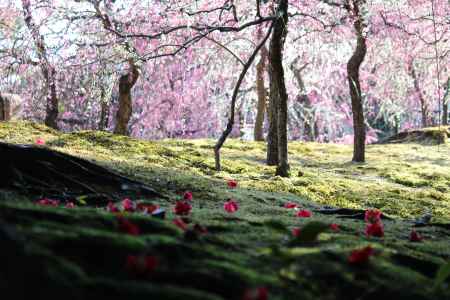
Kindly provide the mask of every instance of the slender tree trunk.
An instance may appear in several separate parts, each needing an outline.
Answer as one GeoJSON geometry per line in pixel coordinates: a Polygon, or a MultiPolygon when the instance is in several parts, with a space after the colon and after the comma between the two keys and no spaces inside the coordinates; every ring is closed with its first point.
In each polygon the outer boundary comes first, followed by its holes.
{"type": "MultiPolygon", "coordinates": [[[[269,57],[270,65],[269,72],[271,81],[270,84],[271,110],[271,120],[272,136],[276,128],[277,133],[276,137],[277,143],[278,161],[276,175],[284,177],[289,177],[288,149],[287,144],[288,143],[287,132],[287,105],[288,97],[284,80],[283,57],[283,50],[285,39],[287,34],[288,12],[288,0],[280,0],[278,5],[277,12],[279,18],[275,21],[274,30],[270,44],[269,57]],[[276,125],[273,121],[276,117],[276,125]]],[[[273,138],[268,139],[268,164],[273,163],[269,159],[273,159],[269,152],[273,150],[272,148],[273,138]]]]}
{"type": "Polygon", "coordinates": [[[354,141],[353,162],[365,162],[365,146],[366,132],[363,108],[359,74],[360,67],[365,57],[367,51],[366,38],[363,32],[363,21],[359,8],[360,2],[357,0],[353,0],[354,4],[351,12],[355,18],[354,25],[357,36],[357,45],[355,50],[347,65],[348,80],[352,106],[354,135],[354,141]]]}
{"type": "Polygon", "coordinates": [[[272,23],[266,35],[263,40],[259,43],[246,63],[245,63],[234,89],[231,101],[230,114],[225,131],[222,134],[216,143],[214,147],[215,163],[215,167],[217,171],[221,171],[220,154],[220,150],[233,128],[235,119],[235,111],[236,101],[239,89],[246,74],[251,65],[256,57],[259,50],[261,49],[268,39],[272,31],[273,27],[273,23],[272,23]]]}
{"type": "Polygon", "coordinates": [[[409,63],[408,69],[411,77],[412,77],[413,81],[414,89],[419,100],[421,107],[421,115],[422,127],[427,127],[430,125],[429,120],[430,118],[429,113],[429,109],[428,104],[421,90],[418,76],[415,69],[413,60],[412,59],[409,63]]]}
{"type": "Polygon", "coordinates": [[[449,118],[448,109],[448,105],[449,105],[448,101],[450,97],[450,76],[447,80],[444,97],[443,98],[443,113],[442,124],[444,125],[448,125],[448,116],[449,118]]]}
{"type": "MultiPolygon", "coordinates": [[[[255,121],[254,134],[254,141],[264,141],[263,127],[266,108],[266,100],[267,98],[265,86],[265,80],[264,80],[266,69],[266,65],[268,53],[267,49],[264,45],[261,49],[260,60],[256,67],[256,85],[258,101],[257,104],[257,112],[255,121]]],[[[258,35],[261,35],[261,31],[258,31],[258,35]]]]}
{"type": "Polygon", "coordinates": [[[101,103],[100,120],[98,125],[98,129],[102,131],[106,129],[108,127],[109,121],[109,102],[107,98],[107,94],[105,89],[102,85],[100,88],[101,89],[101,93],[100,97],[101,99],[101,103]]]}
{"type": "Polygon", "coordinates": [[[35,45],[41,71],[44,77],[47,92],[45,125],[58,130],[57,122],[58,114],[58,99],[56,89],[56,73],[55,69],[51,64],[49,60],[45,44],[44,37],[39,32],[39,28],[35,23],[32,16],[30,1],[28,0],[22,0],[23,13],[26,26],[30,30],[33,41],[35,45]]]}
{"type": "Polygon", "coordinates": [[[255,121],[254,136],[255,141],[264,141],[264,135],[263,131],[264,121],[266,109],[267,96],[265,86],[264,78],[264,74],[266,70],[267,49],[263,46],[261,53],[261,59],[257,66],[257,77],[256,86],[258,99],[257,108],[257,112],[255,121]]]}
{"type": "Polygon", "coordinates": [[[276,84],[274,80],[272,72],[269,72],[270,84],[269,101],[268,114],[269,128],[267,138],[267,165],[278,165],[278,108],[279,96],[277,90],[276,84]]]}
{"type": "Polygon", "coordinates": [[[116,125],[114,129],[115,134],[125,135],[129,135],[128,124],[132,114],[132,102],[131,91],[137,80],[139,76],[139,72],[138,68],[135,64],[133,59],[129,59],[129,66],[130,68],[128,73],[120,77],[119,82],[119,107],[116,116],[116,125]]]}

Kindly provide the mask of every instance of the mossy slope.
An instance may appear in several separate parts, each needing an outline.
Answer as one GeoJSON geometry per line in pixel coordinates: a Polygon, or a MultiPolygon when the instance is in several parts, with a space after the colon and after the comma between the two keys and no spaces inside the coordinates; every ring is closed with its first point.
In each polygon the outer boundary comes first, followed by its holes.
{"type": "Polygon", "coordinates": [[[9,124],[0,123],[0,139],[14,143],[33,143],[39,137],[45,139],[47,147],[89,159],[147,183],[166,195],[171,200],[155,200],[168,210],[167,221],[134,214],[124,216],[141,228],[142,235],[132,236],[119,232],[117,217],[98,208],[86,206],[72,209],[42,207],[29,203],[27,197],[3,191],[0,201],[1,236],[11,244],[9,268],[26,268],[40,275],[36,282],[42,284],[39,290],[44,295],[63,295],[67,298],[82,299],[88,295],[103,298],[122,298],[141,299],[149,296],[158,299],[241,299],[245,289],[261,286],[268,287],[271,299],[378,299],[382,297],[401,299],[434,299],[450,297],[450,292],[444,286],[436,290],[431,290],[436,269],[450,259],[449,231],[441,226],[428,226],[418,229],[425,238],[424,243],[412,243],[407,240],[414,219],[429,211],[433,216],[432,223],[448,223],[450,214],[450,165],[446,159],[450,153],[449,145],[432,146],[413,144],[372,145],[368,147],[368,162],[364,164],[350,164],[351,146],[291,142],[289,149],[294,176],[288,179],[273,177],[274,169],[264,165],[264,144],[230,140],[223,149],[223,172],[214,172],[211,140],[146,142],[101,132],[58,133],[36,124],[22,122],[9,124]],[[342,230],[337,233],[328,231],[320,235],[318,242],[289,247],[289,227],[302,226],[310,221],[294,217],[294,212],[280,206],[287,201],[293,201],[312,211],[323,205],[360,209],[376,206],[392,218],[385,221],[385,239],[367,238],[363,235],[364,223],[359,219],[314,213],[312,220],[340,224],[342,230]],[[174,218],[170,208],[186,189],[194,193],[192,223],[200,223],[210,230],[206,236],[198,236],[190,232],[184,234],[169,222],[174,218]],[[130,273],[125,267],[125,256],[142,254],[158,256],[160,263],[155,273],[143,278],[130,273]],[[367,266],[351,266],[347,260],[350,251],[369,244],[376,248],[377,254],[367,266]],[[233,216],[223,212],[222,203],[229,198],[237,199],[241,209],[233,216]],[[239,188],[230,190],[224,181],[231,178],[239,181],[239,188]],[[275,219],[285,231],[265,225],[275,219]]]}

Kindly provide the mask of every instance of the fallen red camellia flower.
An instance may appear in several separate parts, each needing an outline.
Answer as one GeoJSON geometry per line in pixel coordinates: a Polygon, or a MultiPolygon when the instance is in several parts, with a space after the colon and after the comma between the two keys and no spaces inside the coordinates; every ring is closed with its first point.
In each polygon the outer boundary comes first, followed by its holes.
{"type": "Polygon", "coordinates": [[[182,219],[178,218],[172,221],[173,224],[183,230],[186,230],[187,229],[187,225],[182,219]]]}
{"type": "Polygon", "coordinates": [[[298,217],[302,217],[307,218],[312,216],[312,215],[311,211],[307,210],[301,210],[297,212],[296,216],[298,217]]]}
{"type": "Polygon", "coordinates": [[[158,259],[154,256],[140,256],[128,255],[126,259],[126,269],[138,275],[142,275],[147,274],[154,272],[157,267],[158,267],[159,263],[158,259]]]}
{"type": "Polygon", "coordinates": [[[290,209],[298,207],[298,205],[292,202],[287,202],[284,204],[284,208],[286,208],[290,209]]]}
{"type": "Polygon", "coordinates": [[[35,142],[35,144],[40,145],[45,145],[45,140],[41,138],[38,138],[35,142]]]}
{"type": "Polygon", "coordinates": [[[410,234],[410,241],[415,242],[421,242],[423,239],[423,237],[413,229],[410,234]]]}
{"type": "Polygon", "coordinates": [[[238,203],[231,199],[226,202],[225,202],[223,206],[225,211],[229,212],[227,213],[232,213],[236,212],[239,208],[238,203]]]}
{"type": "Polygon", "coordinates": [[[237,181],[233,180],[228,180],[227,184],[229,188],[236,188],[238,184],[237,181]]]}
{"type": "Polygon", "coordinates": [[[41,199],[36,202],[38,205],[48,206],[52,206],[57,207],[59,205],[59,201],[58,200],[54,200],[46,198],[41,199]]]}
{"type": "Polygon", "coordinates": [[[127,233],[131,235],[138,235],[140,234],[140,230],[138,226],[123,218],[124,217],[120,217],[118,218],[119,222],[119,228],[122,232],[127,233]]]}
{"type": "Polygon", "coordinates": [[[332,223],[334,224],[330,224],[330,226],[331,230],[336,231],[336,232],[340,230],[340,229],[338,224],[332,223]]]}
{"type": "Polygon", "coordinates": [[[145,213],[151,214],[160,207],[158,206],[160,205],[146,204],[140,203],[136,205],[136,209],[145,213]]]}
{"type": "Polygon", "coordinates": [[[361,249],[357,249],[352,251],[348,259],[349,263],[354,264],[360,264],[365,263],[370,259],[368,258],[374,254],[374,250],[371,246],[367,246],[361,249]]]}
{"type": "Polygon", "coordinates": [[[124,211],[130,212],[134,212],[135,210],[135,204],[130,199],[126,198],[122,201],[122,204],[121,202],[124,211]]]}
{"type": "Polygon", "coordinates": [[[192,206],[188,203],[184,201],[177,201],[175,206],[174,209],[174,213],[178,215],[188,215],[190,212],[192,208],[192,206]]]}
{"type": "Polygon", "coordinates": [[[266,287],[260,287],[256,288],[250,289],[245,290],[242,300],[267,300],[268,298],[268,291],[266,287]]]}
{"type": "Polygon", "coordinates": [[[76,205],[72,202],[67,202],[65,206],[65,208],[74,208],[75,206],[76,205]]]}
{"type": "Polygon", "coordinates": [[[186,192],[185,192],[183,196],[184,200],[188,201],[192,201],[193,197],[192,192],[188,191],[186,192]]]}
{"type": "Polygon", "coordinates": [[[384,236],[384,231],[383,224],[380,222],[376,222],[378,223],[367,224],[366,227],[365,232],[367,236],[382,237],[384,236]]]}
{"type": "Polygon", "coordinates": [[[367,209],[365,213],[365,222],[372,223],[372,224],[377,223],[381,221],[382,212],[380,210],[376,209],[367,209]]]}
{"type": "Polygon", "coordinates": [[[292,229],[291,232],[294,237],[298,237],[300,235],[301,231],[301,229],[297,227],[296,227],[292,229]]]}
{"type": "Polygon", "coordinates": [[[110,201],[111,202],[108,202],[106,209],[109,212],[115,213],[120,211],[119,210],[114,203],[110,201]]]}

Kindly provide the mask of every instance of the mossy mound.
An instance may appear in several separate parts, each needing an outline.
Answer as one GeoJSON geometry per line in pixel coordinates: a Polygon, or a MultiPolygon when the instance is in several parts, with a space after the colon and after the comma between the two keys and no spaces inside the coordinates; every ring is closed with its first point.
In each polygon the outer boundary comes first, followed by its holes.
{"type": "Polygon", "coordinates": [[[431,145],[445,144],[450,136],[450,127],[446,126],[441,127],[436,127],[426,128],[418,130],[413,130],[402,132],[390,137],[380,143],[417,143],[431,145]]]}
{"type": "MultiPolygon", "coordinates": [[[[288,145],[294,177],[288,179],[273,176],[275,168],[264,166],[264,143],[231,140],[223,148],[224,171],[215,173],[211,147],[215,141],[203,140],[146,142],[102,132],[59,133],[29,122],[9,123],[0,123],[0,139],[13,143],[34,143],[37,138],[45,139],[47,147],[91,160],[116,171],[149,184],[166,197],[151,200],[167,210],[166,220],[161,220],[137,213],[123,213],[122,217],[140,228],[140,235],[131,235],[121,231],[119,217],[94,203],[77,202],[75,209],[41,206],[33,203],[37,199],[7,191],[0,191],[0,236],[6,268],[0,271],[0,289],[13,292],[23,299],[57,297],[80,299],[95,297],[102,299],[242,299],[245,291],[264,286],[269,292],[269,299],[425,299],[446,299],[450,297],[448,282],[433,288],[437,270],[450,259],[449,230],[450,201],[448,197],[450,166],[446,159],[450,151],[448,145],[442,145],[438,152],[434,147],[411,144],[369,145],[366,164],[351,164],[351,146],[295,142],[288,145]],[[385,233],[384,238],[365,237],[365,225],[359,212],[369,207],[379,207],[390,219],[383,219],[385,233]],[[173,206],[185,190],[193,191],[192,212],[187,221],[189,229],[185,232],[173,225],[173,206]],[[340,224],[340,231],[325,230],[316,241],[304,242],[293,239],[290,230],[295,227],[303,228],[313,222],[340,224]],[[141,274],[127,268],[128,255],[157,257],[158,265],[150,274],[141,274]],[[366,264],[352,265],[348,260],[351,251],[369,245],[377,252],[366,264]],[[426,212],[432,216],[431,223],[415,228],[424,238],[424,242],[410,242],[408,237],[416,219],[426,212]],[[282,207],[287,200],[313,212],[312,218],[296,218],[293,210],[282,207]],[[229,198],[235,199],[241,206],[233,216],[223,211],[223,203],[229,198]],[[323,205],[349,208],[341,214],[328,214],[320,209],[323,205]],[[196,222],[208,228],[208,234],[199,234],[191,229],[196,222]],[[236,189],[227,188],[226,179],[236,179],[239,185],[236,189]]],[[[145,202],[149,199],[132,199],[145,202]]]]}

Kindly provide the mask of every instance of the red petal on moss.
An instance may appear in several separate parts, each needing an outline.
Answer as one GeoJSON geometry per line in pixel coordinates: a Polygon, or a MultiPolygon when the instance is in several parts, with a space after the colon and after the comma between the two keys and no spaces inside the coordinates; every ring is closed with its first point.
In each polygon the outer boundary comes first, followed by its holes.
{"type": "Polygon", "coordinates": [[[187,229],[187,225],[182,219],[178,218],[172,221],[172,223],[178,227],[183,230],[186,230],[187,229]]]}
{"type": "Polygon", "coordinates": [[[242,300],[267,300],[268,298],[268,291],[266,287],[257,287],[259,288],[254,288],[245,290],[242,300]]]}
{"type": "Polygon", "coordinates": [[[192,208],[192,206],[188,203],[184,201],[177,201],[175,206],[174,209],[174,213],[178,215],[185,215],[189,214],[192,208]]]}
{"type": "Polygon", "coordinates": [[[409,236],[410,241],[415,242],[421,242],[423,239],[423,237],[413,229],[410,234],[410,238],[409,236]]]}
{"type": "Polygon", "coordinates": [[[291,202],[287,202],[284,204],[284,208],[291,209],[298,207],[299,206],[295,203],[291,202]]]}
{"type": "Polygon", "coordinates": [[[301,210],[297,212],[296,216],[298,217],[302,217],[307,218],[312,216],[312,215],[311,211],[307,210],[301,210]]]}
{"type": "Polygon", "coordinates": [[[367,209],[365,213],[365,222],[374,224],[375,223],[381,222],[381,219],[382,213],[380,210],[376,209],[367,209]]]}
{"type": "Polygon", "coordinates": [[[237,211],[239,208],[239,206],[237,202],[231,199],[226,202],[225,202],[223,206],[225,211],[229,213],[233,213],[237,211]]]}
{"type": "Polygon", "coordinates": [[[124,217],[120,217],[118,218],[119,222],[119,230],[123,232],[132,235],[138,235],[140,234],[140,230],[138,226],[123,218],[124,217]]]}
{"type": "Polygon", "coordinates": [[[367,246],[367,247],[360,249],[353,250],[350,255],[348,259],[349,263],[354,264],[361,264],[365,263],[370,259],[368,258],[374,254],[374,250],[371,246],[367,246]]]}
{"type": "Polygon", "coordinates": [[[233,180],[228,180],[227,185],[229,188],[236,188],[238,184],[237,181],[233,180]]]}
{"type": "Polygon", "coordinates": [[[192,192],[188,191],[186,191],[183,196],[183,199],[187,201],[192,201],[193,197],[192,192]]]}
{"type": "Polygon", "coordinates": [[[134,202],[127,198],[125,198],[122,202],[122,204],[121,202],[124,211],[130,212],[134,212],[135,210],[135,206],[134,202]]]}
{"type": "Polygon", "coordinates": [[[300,235],[301,231],[301,229],[297,227],[296,227],[292,229],[291,232],[294,237],[298,237],[300,235]]]}
{"type": "Polygon", "coordinates": [[[119,210],[115,205],[114,203],[110,201],[107,205],[106,210],[109,212],[114,212],[112,213],[119,212],[119,210]]]}
{"type": "Polygon", "coordinates": [[[59,205],[59,201],[58,200],[54,200],[46,198],[44,198],[42,199],[37,201],[36,204],[44,206],[52,206],[57,207],[59,205]]]}
{"type": "Polygon", "coordinates": [[[374,223],[368,224],[367,223],[365,232],[367,236],[382,237],[384,236],[384,231],[383,224],[380,222],[376,222],[378,223],[374,223]]]}
{"type": "Polygon", "coordinates": [[[336,232],[340,230],[339,225],[335,223],[331,224],[330,225],[330,229],[336,232]]]}
{"type": "Polygon", "coordinates": [[[146,204],[140,203],[136,205],[136,209],[145,213],[151,214],[160,207],[158,206],[160,205],[146,204]]]}

